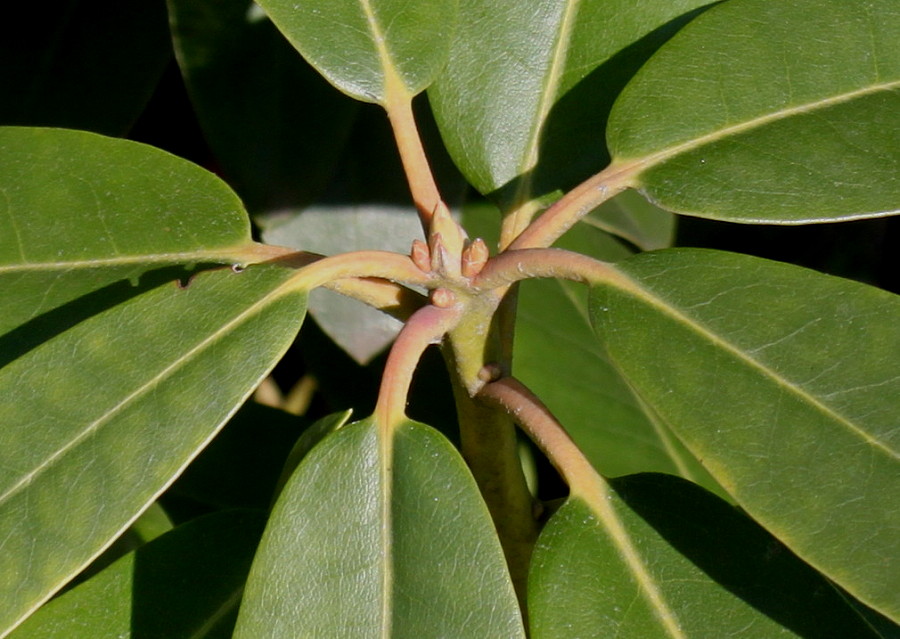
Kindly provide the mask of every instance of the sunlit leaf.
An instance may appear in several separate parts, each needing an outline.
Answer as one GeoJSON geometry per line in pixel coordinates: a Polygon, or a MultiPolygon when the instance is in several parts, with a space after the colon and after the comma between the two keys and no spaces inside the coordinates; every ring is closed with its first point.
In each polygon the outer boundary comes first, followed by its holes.
{"type": "Polygon", "coordinates": [[[339,89],[355,98],[368,102],[383,103],[389,91],[399,92],[411,97],[427,87],[443,65],[456,24],[457,0],[324,0],[261,0],[260,4],[287,38],[317,70],[339,89]]]}
{"type": "Polygon", "coordinates": [[[303,318],[305,294],[281,290],[292,269],[258,266],[237,275],[228,270],[198,275],[186,290],[173,283],[161,285],[69,327],[0,370],[0,396],[5,397],[0,434],[0,530],[4,531],[0,568],[0,629],[5,629],[42,602],[101,551],[178,475],[257,385],[290,345],[303,318]]]}
{"type": "Polygon", "coordinates": [[[471,183],[482,193],[497,193],[505,208],[563,188],[569,188],[605,166],[609,158],[602,135],[611,104],[623,86],[646,59],[691,16],[690,12],[707,4],[708,0],[659,0],[636,2],[624,0],[562,0],[551,2],[523,2],[519,0],[461,0],[460,22],[446,68],[428,92],[442,133],[453,158],[471,183]]]}
{"type": "Polygon", "coordinates": [[[280,266],[259,266],[238,274],[227,268],[186,278],[189,263],[251,260],[257,249],[249,237],[249,221],[237,198],[221,181],[196,166],[149,147],[87,133],[61,130],[7,128],[0,131],[0,186],[4,195],[0,234],[0,301],[4,310],[0,324],[0,528],[3,532],[0,564],[0,634],[7,631],[105,549],[141,513],[203,447],[284,352],[299,328],[305,309],[305,293],[285,286],[294,270],[280,266]]]}
{"type": "Polygon", "coordinates": [[[900,29],[900,9],[894,0],[847,2],[840,0],[801,0],[783,3],[766,0],[731,0],[710,10],[679,33],[651,59],[623,92],[611,113],[607,137],[614,160],[636,174],[638,188],[658,205],[677,212],[724,220],[789,224],[879,216],[900,211],[900,47],[895,46],[900,29]]]}
{"type": "Polygon", "coordinates": [[[252,568],[235,636],[240,638],[304,636],[347,639],[377,636],[412,637],[524,637],[520,616],[500,546],[477,488],[456,450],[437,432],[417,422],[406,421],[389,430],[381,427],[373,418],[343,427],[325,439],[304,458],[277,503],[252,568]]]}
{"type": "MultiPolygon", "coordinates": [[[[4,195],[0,208],[0,335],[27,321],[44,322],[50,331],[58,320],[75,322],[74,309],[63,305],[94,292],[95,303],[113,305],[116,298],[127,298],[142,275],[170,266],[214,262],[243,261],[252,248],[249,220],[238,198],[221,180],[195,165],[148,146],[77,131],[9,127],[0,129],[0,189],[4,195]]],[[[181,266],[175,271],[147,275],[158,282],[187,277],[189,273],[181,266]]],[[[5,362],[15,348],[7,335],[0,338],[0,356],[5,362]]]]}
{"type": "Polygon", "coordinates": [[[900,587],[900,513],[895,500],[900,491],[900,452],[897,445],[900,417],[900,381],[897,358],[900,348],[900,297],[867,286],[791,266],[735,254],[695,250],[674,250],[643,254],[616,264],[624,278],[614,285],[600,284],[592,291],[591,319],[611,358],[636,391],[743,507],[796,553],[873,608],[897,619],[900,587]]]}

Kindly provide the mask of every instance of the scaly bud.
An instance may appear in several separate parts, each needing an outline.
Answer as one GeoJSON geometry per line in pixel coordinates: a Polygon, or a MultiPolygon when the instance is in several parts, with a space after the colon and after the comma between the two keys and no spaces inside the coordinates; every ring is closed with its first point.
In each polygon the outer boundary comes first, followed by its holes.
{"type": "Polygon", "coordinates": [[[463,276],[470,279],[478,275],[485,265],[489,257],[489,250],[482,238],[477,238],[467,245],[462,252],[461,268],[461,272],[463,276]]]}
{"type": "Polygon", "coordinates": [[[462,254],[467,236],[461,227],[452,217],[449,210],[443,202],[439,202],[434,211],[431,222],[429,246],[431,250],[431,262],[434,270],[452,278],[459,277],[462,254]],[[442,262],[440,269],[435,266],[436,260],[442,262]],[[444,253],[436,258],[437,252],[444,253]]]}
{"type": "Polygon", "coordinates": [[[413,262],[422,272],[427,273],[431,272],[432,268],[429,248],[425,243],[420,240],[416,239],[412,242],[410,257],[413,262]]]}

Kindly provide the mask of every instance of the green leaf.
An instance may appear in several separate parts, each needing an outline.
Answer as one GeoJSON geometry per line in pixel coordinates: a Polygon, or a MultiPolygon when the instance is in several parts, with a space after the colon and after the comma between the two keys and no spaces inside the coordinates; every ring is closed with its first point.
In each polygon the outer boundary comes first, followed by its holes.
{"type": "Polygon", "coordinates": [[[294,270],[278,266],[257,266],[237,274],[228,269],[200,274],[185,290],[175,283],[153,287],[128,300],[59,329],[57,334],[0,369],[0,396],[5,398],[0,427],[0,530],[4,530],[0,569],[0,632],[7,631],[93,559],[163,491],[206,444],[278,360],[295,337],[305,311],[305,293],[286,286],[294,270]]]}
{"type": "Polygon", "coordinates": [[[615,96],[650,54],[690,17],[687,13],[707,4],[709,0],[679,0],[632,2],[625,0],[566,0],[555,2],[523,2],[519,0],[461,0],[460,21],[446,67],[428,93],[448,149],[467,179],[482,193],[498,192],[505,208],[574,184],[602,168],[609,159],[601,133],[615,96]]]}
{"type": "Polygon", "coordinates": [[[311,636],[319,638],[390,637],[524,637],[517,603],[490,517],[475,484],[458,453],[436,430],[408,420],[386,430],[372,418],[342,428],[329,436],[305,457],[278,500],[252,568],[235,636],[239,638],[311,636]]]}
{"type": "Polygon", "coordinates": [[[671,250],[639,255],[616,265],[623,280],[594,287],[591,300],[591,319],[610,356],[638,394],[683,441],[739,503],[791,549],[864,602],[896,620],[900,617],[900,565],[900,513],[894,498],[900,491],[900,453],[897,446],[900,396],[897,356],[900,351],[900,297],[877,289],[791,266],[735,254],[695,250],[671,250]]]}
{"type": "MultiPolygon", "coordinates": [[[[59,322],[74,322],[74,308],[64,305],[93,292],[98,303],[112,305],[112,297],[126,298],[137,292],[131,287],[141,276],[168,266],[245,260],[253,249],[249,221],[240,201],[222,181],[195,165],[148,146],[77,131],[0,127],[0,189],[4,196],[0,204],[0,309],[0,336],[0,365],[14,355],[14,349],[25,348],[23,340],[12,340],[8,331],[26,322],[44,323],[51,332],[59,322]]],[[[165,281],[187,276],[186,270],[152,273],[151,279],[165,281]]]]}
{"type": "Polygon", "coordinates": [[[593,497],[572,496],[550,520],[537,542],[529,580],[531,635],[535,639],[614,636],[625,639],[708,637],[715,638],[730,636],[765,639],[773,637],[879,637],[823,576],[817,573],[762,528],[728,504],[687,481],[666,475],[646,474],[619,478],[593,497]]]}
{"type": "Polygon", "coordinates": [[[206,516],[182,526],[124,557],[93,578],[45,605],[9,637],[13,639],[117,639],[158,637],[203,639],[230,638],[244,584],[265,520],[263,513],[251,511],[227,511],[206,516]]]}
{"type": "Polygon", "coordinates": [[[900,211],[900,50],[895,44],[900,28],[900,11],[895,1],[847,2],[840,0],[801,0],[790,2],[735,0],[719,5],[694,21],[658,52],[625,89],[611,113],[607,137],[614,160],[635,173],[638,188],[654,203],[680,213],[733,221],[792,224],[887,215],[900,211]]]}
{"type": "Polygon", "coordinates": [[[306,205],[324,189],[342,149],[357,111],[358,103],[348,99],[329,85],[304,61],[251,0],[168,0],[177,57],[205,136],[234,188],[253,213],[306,205]]]}
{"type": "Polygon", "coordinates": [[[262,0],[260,4],[297,50],[330,82],[340,90],[359,100],[384,104],[389,93],[394,92],[411,97],[428,87],[444,63],[457,20],[457,0],[324,0],[262,0]]]}
{"type": "Polygon", "coordinates": [[[0,124],[54,126],[89,130],[110,135],[124,135],[138,119],[172,56],[165,6],[158,0],[135,0],[125,3],[115,0],[68,0],[49,5],[42,3],[15,3],[4,6],[3,34],[0,38],[0,84],[3,88],[3,98],[0,102],[0,124]]]}

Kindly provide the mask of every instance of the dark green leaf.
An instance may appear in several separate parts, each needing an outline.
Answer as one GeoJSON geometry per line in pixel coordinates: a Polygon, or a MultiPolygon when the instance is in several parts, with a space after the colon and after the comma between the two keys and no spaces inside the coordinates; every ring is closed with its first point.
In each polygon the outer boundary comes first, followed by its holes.
{"type": "Polygon", "coordinates": [[[603,503],[573,495],[551,519],[538,541],[528,587],[533,639],[612,636],[627,639],[707,637],[713,639],[729,636],[751,637],[872,638],[880,637],[826,580],[750,519],[714,496],[684,480],[665,475],[646,474],[620,478],[604,489],[603,503]]]}
{"type": "Polygon", "coordinates": [[[612,360],[639,395],[684,442],[737,501],[791,549],[870,606],[896,619],[900,617],[900,567],[900,513],[895,498],[900,492],[900,453],[897,446],[900,396],[897,356],[900,351],[900,298],[874,288],[787,265],[734,254],[695,250],[675,250],[643,254],[617,264],[623,280],[593,289],[590,317],[612,360]]]}
{"type": "Polygon", "coordinates": [[[604,167],[609,160],[602,134],[614,98],[638,67],[689,17],[688,13],[706,4],[708,0],[657,0],[634,3],[628,0],[565,0],[557,2],[523,2],[519,0],[461,0],[460,21],[447,66],[429,92],[443,136],[454,160],[472,184],[483,193],[499,192],[505,208],[572,185],[604,167]]]}
{"type": "Polygon", "coordinates": [[[734,0],[715,7],[685,28],[651,59],[622,94],[609,118],[608,141],[614,160],[637,174],[637,187],[654,202],[676,212],[724,220],[792,224],[887,215],[900,210],[900,58],[900,8],[894,0],[847,2],[840,0],[800,0],[789,2],[762,0],[734,0]]]}
{"type": "Polygon", "coordinates": [[[0,430],[0,530],[4,531],[0,568],[0,632],[7,631],[94,558],[183,470],[279,359],[295,336],[305,311],[305,293],[284,287],[294,271],[277,266],[257,266],[237,275],[229,270],[201,274],[184,290],[175,283],[159,286],[63,329],[57,335],[0,369],[0,396],[5,398],[0,430]]]}
{"type": "Polygon", "coordinates": [[[250,564],[265,522],[264,514],[252,511],[229,511],[210,515],[189,523],[124,557],[90,580],[47,604],[11,635],[12,639],[229,639],[250,564]]]}
{"type": "Polygon", "coordinates": [[[457,0],[324,0],[262,0],[260,4],[287,38],[319,72],[340,90],[359,100],[384,104],[388,92],[411,97],[427,87],[443,65],[456,24],[457,0]]]}
{"type": "Polygon", "coordinates": [[[194,105],[207,139],[235,189],[254,213],[306,205],[323,190],[350,130],[357,104],[333,89],[296,52],[255,4],[249,0],[168,0],[177,55],[194,105]]]}

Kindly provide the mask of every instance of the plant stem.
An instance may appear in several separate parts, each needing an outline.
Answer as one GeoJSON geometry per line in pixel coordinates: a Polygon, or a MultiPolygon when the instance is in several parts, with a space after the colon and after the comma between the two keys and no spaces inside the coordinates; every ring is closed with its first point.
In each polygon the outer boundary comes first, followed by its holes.
{"type": "Polygon", "coordinates": [[[527,615],[527,580],[531,556],[539,529],[534,513],[535,503],[527,485],[519,457],[515,426],[505,413],[472,398],[455,370],[453,352],[447,347],[444,351],[450,370],[460,430],[460,444],[461,452],[475,479],[491,515],[506,558],[507,564],[523,615],[527,615]]]}
{"type": "Polygon", "coordinates": [[[301,268],[291,281],[295,286],[308,290],[342,279],[358,277],[375,277],[409,285],[427,287],[431,282],[431,276],[420,270],[408,256],[386,251],[356,251],[323,258],[301,268]]]}
{"type": "Polygon", "coordinates": [[[584,486],[586,478],[590,478],[590,485],[595,485],[596,472],[562,426],[536,395],[515,378],[507,377],[485,385],[480,392],[478,397],[502,408],[516,421],[544,454],[572,489],[584,486]]]}
{"type": "Polygon", "coordinates": [[[610,282],[624,288],[630,287],[630,280],[611,264],[577,253],[561,249],[549,248],[532,248],[507,251],[492,258],[473,281],[474,287],[492,290],[524,279],[539,278],[558,278],[572,280],[590,285],[599,282],[610,282]]]}
{"type": "Polygon", "coordinates": [[[550,246],[579,220],[601,204],[623,190],[634,185],[635,164],[612,164],[605,169],[574,188],[551,206],[538,218],[533,222],[509,245],[509,249],[520,249],[550,246]]]}
{"type": "Polygon", "coordinates": [[[412,106],[412,96],[404,92],[390,91],[384,105],[392,128],[397,146],[413,199],[426,235],[430,228],[432,215],[442,200],[429,165],[416,124],[412,106]]]}
{"type": "Polygon", "coordinates": [[[427,346],[439,342],[458,320],[463,308],[457,304],[440,307],[431,305],[421,308],[411,316],[399,334],[391,349],[384,369],[378,398],[374,412],[377,420],[383,427],[388,428],[404,420],[408,391],[414,371],[421,356],[427,346]]]}

